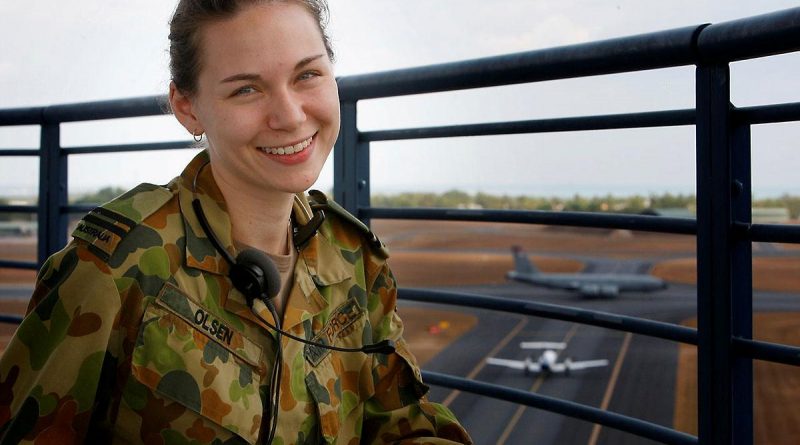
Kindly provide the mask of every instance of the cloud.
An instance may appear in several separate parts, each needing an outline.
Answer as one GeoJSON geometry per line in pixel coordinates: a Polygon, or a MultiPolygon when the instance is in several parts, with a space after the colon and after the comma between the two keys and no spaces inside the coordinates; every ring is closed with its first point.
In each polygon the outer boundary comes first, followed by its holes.
{"type": "Polygon", "coordinates": [[[527,29],[521,31],[498,27],[494,29],[487,29],[482,31],[482,37],[479,41],[483,44],[485,52],[518,52],[541,48],[545,48],[585,42],[590,40],[591,32],[588,28],[581,25],[564,15],[551,15],[540,19],[527,29]]]}

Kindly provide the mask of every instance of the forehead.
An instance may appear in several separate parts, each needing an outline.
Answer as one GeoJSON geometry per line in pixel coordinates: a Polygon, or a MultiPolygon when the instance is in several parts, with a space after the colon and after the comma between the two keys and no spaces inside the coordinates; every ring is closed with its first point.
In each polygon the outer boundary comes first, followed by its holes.
{"type": "Polygon", "coordinates": [[[325,52],[324,41],[318,24],[312,14],[302,6],[294,2],[266,2],[245,7],[231,18],[211,22],[202,27],[199,34],[199,46],[202,70],[200,75],[222,76],[226,73],[255,72],[295,65],[300,60],[309,56],[325,52]]]}

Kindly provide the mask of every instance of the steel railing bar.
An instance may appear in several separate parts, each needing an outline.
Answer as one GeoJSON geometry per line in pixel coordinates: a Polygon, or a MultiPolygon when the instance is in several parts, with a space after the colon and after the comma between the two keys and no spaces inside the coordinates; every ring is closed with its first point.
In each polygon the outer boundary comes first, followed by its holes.
{"type": "Polygon", "coordinates": [[[662,322],[598,311],[589,310],[572,307],[514,299],[458,292],[413,288],[399,288],[399,297],[404,300],[446,304],[486,309],[579,323],[659,338],[693,345],[697,345],[697,331],[692,328],[662,322]]]}
{"type": "Polygon", "coordinates": [[[800,8],[792,8],[766,14],[710,25],[701,32],[697,41],[697,48],[700,59],[707,62],[728,62],[783,53],[800,50],[800,8]]]}
{"type": "Polygon", "coordinates": [[[516,134],[617,129],[693,125],[695,121],[694,109],[623,114],[588,116],[476,124],[370,131],[359,133],[359,141],[380,141],[432,138],[516,134]]]}
{"type": "Polygon", "coordinates": [[[670,67],[692,64],[696,57],[694,47],[697,34],[704,25],[699,25],[639,35],[547,49],[441,64],[369,74],[348,76],[338,79],[341,100],[348,102],[364,99],[467,89],[505,85],[670,67]]]}
{"type": "Polygon", "coordinates": [[[692,235],[696,233],[696,220],[687,218],[674,218],[644,215],[608,214],[585,212],[562,212],[540,211],[506,210],[474,210],[423,208],[381,208],[372,207],[359,209],[358,216],[368,218],[391,219],[450,220],[492,222],[522,223],[561,226],[570,226],[618,229],[692,235]]]}
{"type": "Polygon", "coordinates": [[[4,260],[0,259],[0,268],[20,269],[37,270],[39,269],[37,262],[14,261],[8,260],[4,260]]]}
{"type": "Polygon", "coordinates": [[[33,214],[38,212],[38,206],[30,205],[0,205],[0,213],[28,213],[33,214]]]}
{"type": "Polygon", "coordinates": [[[21,324],[21,321],[22,323],[24,317],[22,316],[11,314],[0,314],[0,323],[17,324],[21,324]]]}
{"type": "Polygon", "coordinates": [[[45,107],[26,107],[22,108],[0,109],[0,126],[12,126],[37,125],[42,123],[42,112],[45,107]]]}
{"type": "Polygon", "coordinates": [[[166,109],[166,95],[140,97],[82,103],[57,105],[45,107],[42,112],[44,122],[53,123],[83,121],[150,116],[164,114],[166,109]]]}
{"type": "Polygon", "coordinates": [[[63,153],[72,155],[77,154],[111,153],[116,152],[149,151],[157,150],[180,149],[187,149],[194,148],[195,142],[189,140],[184,141],[174,141],[154,143],[134,144],[110,145],[88,146],[79,146],[62,148],[63,153]]]}
{"type": "Polygon", "coordinates": [[[800,366],[800,347],[792,346],[737,337],[733,337],[733,344],[737,353],[741,355],[760,360],[796,366],[800,366]]]}
{"type": "Polygon", "coordinates": [[[695,444],[699,442],[696,437],[653,423],[616,413],[577,403],[535,393],[479,381],[471,380],[440,373],[428,371],[422,371],[423,380],[427,383],[503,400],[536,408],[595,423],[667,444],[695,444]]]}
{"type": "Polygon", "coordinates": [[[732,116],[737,122],[753,124],[762,124],[800,121],[800,103],[785,103],[783,104],[776,104],[759,106],[745,107],[734,109],[732,116]]]}
{"type": "Polygon", "coordinates": [[[796,243],[800,243],[800,226],[796,225],[776,224],[758,224],[734,223],[734,230],[738,236],[744,236],[748,238],[752,241],[761,242],[796,243]]]}
{"type": "Polygon", "coordinates": [[[38,148],[32,149],[0,149],[0,156],[40,156],[40,152],[38,148]]]}

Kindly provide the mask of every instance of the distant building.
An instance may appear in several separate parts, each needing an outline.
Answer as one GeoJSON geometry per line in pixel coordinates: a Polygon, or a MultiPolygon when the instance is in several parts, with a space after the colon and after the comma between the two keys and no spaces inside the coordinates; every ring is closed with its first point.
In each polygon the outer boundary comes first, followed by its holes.
{"type": "Polygon", "coordinates": [[[788,223],[790,219],[790,213],[788,209],[784,207],[772,207],[768,208],[752,208],[752,222],[754,223],[771,224],[781,224],[788,223]]]}
{"type": "Polygon", "coordinates": [[[37,222],[19,221],[0,221],[0,236],[31,236],[36,234],[37,230],[37,222]]]}
{"type": "MultiPolygon", "coordinates": [[[[768,208],[752,208],[752,222],[760,224],[785,224],[790,222],[790,213],[787,207],[772,207],[768,208]]],[[[640,213],[646,215],[659,216],[675,218],[686,218],[695,219],[696,215],[694,210],[689,208],[682,208],[648,208],[640,213]]]]}
{"type": "Polygon", "coordinates": [[[649,208],[642,211],[641,214],[646,215],[667,217],[674,218],[681,218],[696,219],[695,210],[685,207],[675,207],[673,208],[649,208]]]}

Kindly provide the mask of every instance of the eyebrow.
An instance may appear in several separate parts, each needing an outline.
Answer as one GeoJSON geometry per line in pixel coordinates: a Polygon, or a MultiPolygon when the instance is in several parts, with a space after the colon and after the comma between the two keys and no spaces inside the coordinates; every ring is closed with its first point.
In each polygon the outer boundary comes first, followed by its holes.
{"type": "MultiPolygon", "coordinates": [[[[240,81],[257,81],[262,79],[259,74],[251,73],[240,73],[225,78],[219,83],[226,83],[240,81]]],[[[314,61],[324,56],[322,53],[317,55],[311,56],[305,58],[301,60],[295,65],[294,70],[298,70],[303,68],[314,61]]]]}

